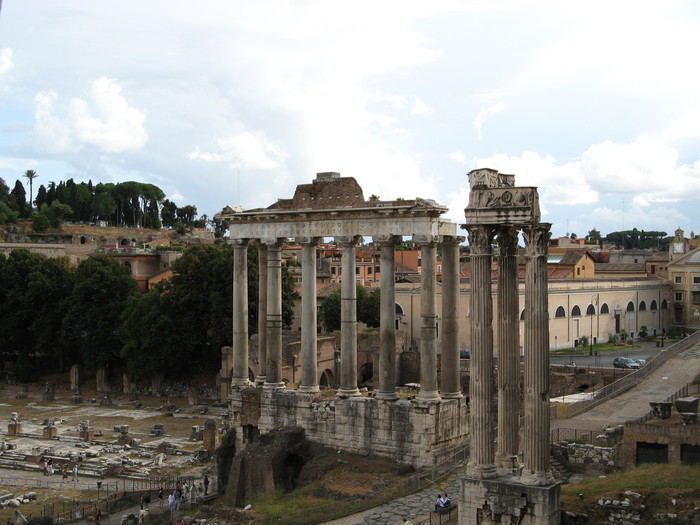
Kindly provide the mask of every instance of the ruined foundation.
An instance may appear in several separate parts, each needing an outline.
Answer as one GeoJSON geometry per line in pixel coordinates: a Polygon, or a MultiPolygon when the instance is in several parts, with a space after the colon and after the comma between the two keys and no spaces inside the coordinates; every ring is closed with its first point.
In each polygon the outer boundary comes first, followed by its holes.
{"type": "Polygon", "coordinates": [[[518,477],[506,476],[485,480],[464,477],[460,481],[459,525],[489,525],[494,524],[511,525],[557,525],[561,522],[560,497],[560,485],[555,483],[547,486],[538,486],[526,485],[518,481],[518,477]]]}

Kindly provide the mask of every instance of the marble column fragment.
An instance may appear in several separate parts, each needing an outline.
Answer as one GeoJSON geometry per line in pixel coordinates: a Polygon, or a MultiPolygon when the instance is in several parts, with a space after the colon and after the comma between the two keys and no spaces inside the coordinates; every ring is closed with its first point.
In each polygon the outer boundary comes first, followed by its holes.
{"type": "Polygon", "coordinates": [[[280,239],[266,240],[268,256],[267,279],[267,324],[266,328],[267,340],[266,365],[266,380],[263,389],[283,389],[284,385],[281,375],[282,353],[282,305],[281,282],[281,249],[282,243],[280,239]]]}
{"type": "Polygon", "coordinates": [[[299,392],[318,392],[319,388],[317,376],[317,311],[316,304],[317,300],[316,287],[316,253],[319,239],[315,238],[301,239],[302,249],[302,268],[301,341],[301,383],[299,387],[299,392]]]}
{"type": "Polygon", "coordinates": [[[441,400],[438,390],[437,377],[437,318],[436,291],[436,240],[433,236],[428,238],[416,238],[421,248],[421,336],[420,367],[420,390],[417,400],[425,402],[437,402],[441,400]]]}
{"type": "Polygon", "coordinates": [[[354,236],[337,238],[342,250],[341,275],[342,279],[341,292],[341,359],[340,384],[336,396],[341,397],[352,397],[361,395],[357,386],[357,337],[356,286],[356,270],[355,253],[360,237],[354,236]]]}
{"type": "Polygon", "coordinates": [[[470,460],[467,466],[467,475],[473,478],[484,479],[498,476],[494,460],[494,448],[492,432],[494,423],[491,416],[493,411],[493,346],[491,280],[492,244],[494,234],[492,226],[475,225],[467,227],[469,237],[471,269],[471,314],[470,318],[471,334],[470,399],[470,425],[471,433],[470,460]]]}
{"type": "Polygon", "coordinates": [[[554,482],[549,466],[550,446],[549,393],[549,341],[547,271],[547,246],[550,234],[550,225],[542,223],[525,227],[523,231],[526,247],[525,316],[525,362],[524,403],[525,421],[524,466],[522,474],[523,483],[534,485],[548,485],[554,482]]]}
{"type": "Polygon", "coordinates": [[[401,237],[389,236],[376,239],[381,247],[380,278],[380,344],[378,377],[379,375],[379,391],[376,397],[387,401],[394,401],[399,399],[395,386],[396,382],[396,328],[395,321],[396,317],[395,296],[395,245],[401,237]]]}
{"type": "Polygon", "coordinates": [[[446,399],[455,399],[462,398],[460,383],[459,330],[459,310],[458,306],[460,278],[459,257],[459,246],[465,237],[445,236],[442,242],[443,251],[442,264],[442,328],[441,332],[442,346],[441,381],[441,398],[446,399]]]}
{"type": "Polygon", "coordinates": [[[499,251],[498,262],[499,269],[498,282],[499,349],[498,360],[498,432],[496,458],[496,463],[499,471],[505,474],[516,474],[518,466],[517,460],[519,431],[520,397],[520,376],[518,276],[517,258],[518,232],[514,226],[502,226],[497,229],[499,251]]]}
{"type": "Polygon", "coordinates": [[[263,385],[266,379],[267,339],[267,270],[268,266],[267,245],[258,242],[258,351],[259,373],[255,380],[256,385],[263,385]]]}
{"type": "Polygon", "coordinates": [[[247,257],[248,239],[233,239],[233,303],[232,307],[233,351],[233,369],[231,383],[232,387],[248,386],[250,382],[248,376],[248,297],[247,274],[247,257]]]}

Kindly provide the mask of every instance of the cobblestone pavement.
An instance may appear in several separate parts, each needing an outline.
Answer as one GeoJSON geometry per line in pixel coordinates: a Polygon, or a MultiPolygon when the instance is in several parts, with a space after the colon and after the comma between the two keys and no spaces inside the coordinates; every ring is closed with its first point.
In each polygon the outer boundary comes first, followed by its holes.
{"type": "Polygon", "coordinates": [[[364,512],[327,522],[323,525],[400,525],[406,517],[415,522],[428,517],[429,513],[434,510],[434,506],[438,493],[447,493],[454,502],[457,498],[459,485],[459,480],[457,474],[453,474],[439,485],[429,487],[419,492],[397,499],[364,512]]]}

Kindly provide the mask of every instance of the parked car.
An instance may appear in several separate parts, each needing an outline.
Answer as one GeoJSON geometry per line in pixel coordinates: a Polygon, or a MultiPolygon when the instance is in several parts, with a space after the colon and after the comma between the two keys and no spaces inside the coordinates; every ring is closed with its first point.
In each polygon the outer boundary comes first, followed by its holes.
{"type": "Polygon", "coordinates": [[[646,359],[636,359],[636,361],[639,365],[640,368],[646,365],[646,359]]]}
{"type": "Polygon", "coordinates": [[[634,369],[640,369],[640,364],[636,360],[626,357],[618,357],[613,360],[613,365],[615,368],[634,369]]]}

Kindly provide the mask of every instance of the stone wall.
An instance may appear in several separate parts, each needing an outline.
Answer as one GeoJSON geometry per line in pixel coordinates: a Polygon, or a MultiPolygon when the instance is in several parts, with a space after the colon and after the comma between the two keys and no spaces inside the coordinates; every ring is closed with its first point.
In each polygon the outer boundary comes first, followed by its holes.
{"type": "Polygon", "coordinates": [[[616,447],[602,447],[589,444],[576,444],[565,442],[553,443],[553,453],[560,461],[569,463],[570,465],[593,466],[603,470],[610,470],[617,466],[618,451],[616,447]]]}
{"type": "Polygon", "coordinates": [[[668,445],[668,464],[681,464],[681,444],[700,446],[700,425],[684,425],[680,423],[672,424],[661,424],[651,421],[644,423],[626,423],[624,427],[624,440],[620,452],[620,465],[626,468],[632,468],[636,466],[637,442],[663,444],[668,445]]]}
{"type": "MultiPolygon", "coordinates": [[[[443,400],[439,403],[424,403],[402,400],[389,402],[370,397],[353,397],[345,399],[327,398],[323,394],[301,393],[294,390],[257,390],[260,394],[260,411],[257,426],[262,435],[283,427],[300,427],[305,429],[307,440],[353,453],[364,454],[373,454],[418,467],[434,465],[449,458],[454,452],[465,444],[468,436],[468,417],[464,399],[443,400]]],[[[245,393],[248,389],[232,393],[230,400],[232,422],[234,429],[253,424],[255,405],[245,393]]],[[[243,432],[237,432],[241,437],[239,441],[243,444],[243,432]]]]}

